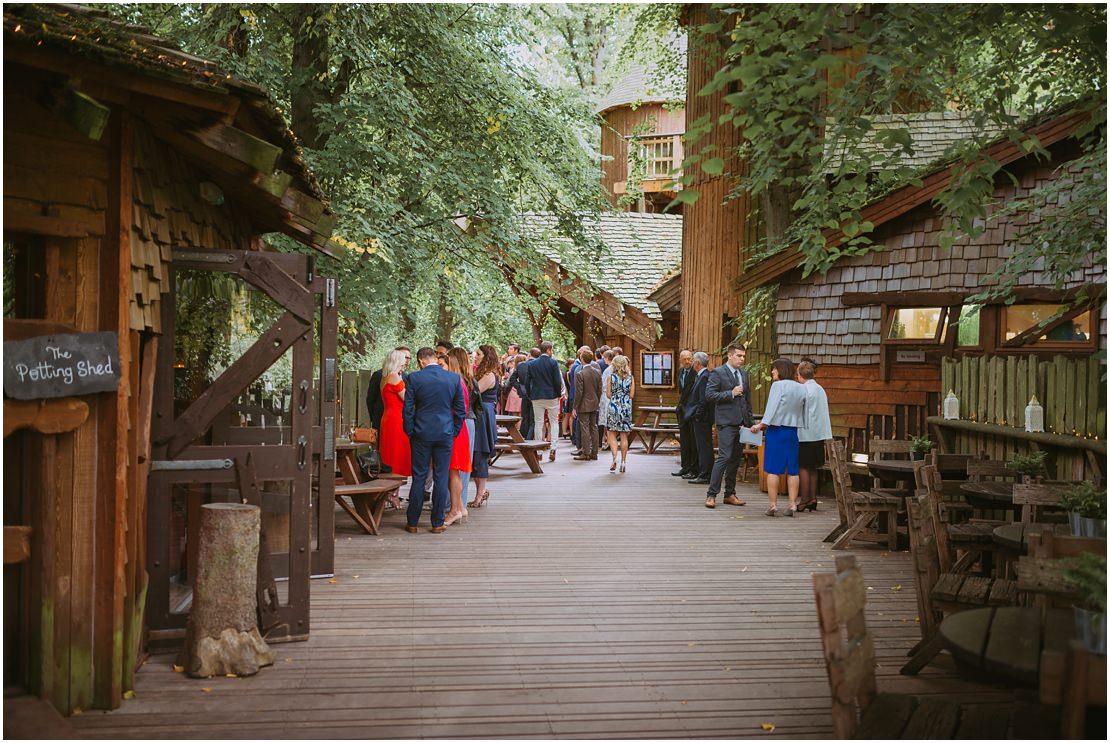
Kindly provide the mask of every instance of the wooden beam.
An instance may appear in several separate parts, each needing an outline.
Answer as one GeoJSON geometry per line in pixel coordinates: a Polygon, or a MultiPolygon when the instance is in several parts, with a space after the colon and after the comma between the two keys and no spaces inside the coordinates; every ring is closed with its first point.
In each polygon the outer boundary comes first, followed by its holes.
{"type": "MultiPolygon", "coordinates": [[[[946,306],[963,304],[967,298],[979,292],[980,288],[962,290],[886,292],[846,292],[841,295],[841,301],[844,306],[863,306],[884,304],[890,306],[946,306]]],[[[1083,289],[1091,299],[1102,297],[1107,290],[1104,284],[1090,284],[1082,287],[1060,290],[1049,287],[1018,287],[1014,289],[1013,296],[1022,301],[1057,303],[1072,301],[1083,289]]]]}
{"type": "Polygon", "coordinates": [[[315,318],[313,294],[277,265],[265,253],[248,253],[243,260],[243,264],[238,272],[239,276],[264,292],[278,304],[291,312],[299,319],[310,326],[315,318]]]}
{"type": "Polygon", "coordinates": [[[4,434],[5,438],[15,431],[25,428],[44,434],[58,434],[73,431],[87,420],[90,410],[86,402],[70,397],[44,400],[31,400],[25,401],[8,399],[4,399],[4,434]]]}
{"type": "Polygon", "coordinates": [[[251,170],[264,174],[273,174],[277,163],[283,152],[282,148],[233,127],[220,123],[216,123],[189,131],[188,135],[215,152],[248,166],[251,170]]]}
{"type": "Polygon", "coordinates": [[[35,215],[10,211],[7,207],[7,200],[5,200],[4,221],[4,228],[8,231],[67,238],[80,238],[87,237],[89,233],[86,225],[80,222],[41,215],[35,215]]]}
{"type": "Polygon", "coordinates": [[[947,420],[938,416],[931,416],[925,419],[930,426],[953,429],[967,432],[992,435],[1028,441],[1051,447],[1091,450],[1105,459],[1107,452],[1107,445],[1105,440],[1090,439],[1046,432],[1027,432],[1020,428],[963,420],[947,420]]]}
{"type": "Polygon", "coordinates": [[[21,563],[27,561],[30,556],[30,543],[32,531],[32,526],[4,526],[4,565],[21,563]]]}
{"type": "Polygon", "coordinates": [[[47,320],[6,319],[5,318],[3,326],[4,341],[23,340],[47,335],[68,334],[78,333],[77,329],[71,325],[47,320]]]}

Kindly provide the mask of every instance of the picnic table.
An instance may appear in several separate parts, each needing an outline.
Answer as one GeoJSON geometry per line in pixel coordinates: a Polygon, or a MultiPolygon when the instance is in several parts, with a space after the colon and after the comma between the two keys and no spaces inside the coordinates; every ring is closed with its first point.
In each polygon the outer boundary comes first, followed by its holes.
{"type": "Polygon", "coordinates": [[[1025,523],[1017,522],[996,527],[993,531],[993,539],[1000,546],[1020,555],[1027,554],[1029,538],[1033,535],[1039,535],[1046,531],[1052,531],[1056,534],[1064,536],[1070,535],[1070,526],[1066,524],[1025,523]]]}
{"type": "Polygon", "coordinates": [[[522,417],[513,415],[496,415],[496,422],[499,428],[499,433],[494,462],[504,453],[509,452],[519,453],[528,465],[533,474],[544,474],[540,462],[540,452],[550,449],[550,441],[526,440],[520,429],[522,417]],[[504,435],[501,434],[500,429],[504,429],[504,435]]]}
{"type": "Polygon", "coordinates": [[[632,427],[630,438],[630,445],[635,442],[638,436],[642,435],[642,442],[646,451],[650,454],[660,450],[663,443],[670,438],[677,438],[679,434],[679,427],[675,406],[655,405],[638,405],[639,414],[636,422],[632,427]],[[664,415],[674,416],[675,420],[673,424],[660,421],[664,415]],[[649,417],[653,418],[649,425],[648,421],[649,417]]]}
{"type": "Polygon", "coordinates": [[[961,484],[960,488],[964,495],[965,499],[972,507],[982,509],[1015,509],[1020,510],[1020,506],[1015,506],[1013,502],[1013,487],[1014,483],[1001,481],[982,481],[978,482],[966,482],[961,484]]]}
{"type": "Polygon", "coordinates": [[[1021,686],[1036,687],[1039,681],[1042,651],[1063,652],[1076,633],[1072,609],[1047,609],[1016,607],[988,607],[955,613],[944,619],[938,629],[944,645],[952,654],[961,670],[972,676],[1000,680],[1021,686]]]}
{"type": "Polygon", "coordinates": [[[359,449],[368,447],[368,444],[339,439],[335,442],[336,465],[345,482],[335,485],[334,496],[336,501],[368,535],[378,536],[382,516],[389,498],[395,494],[406,480],[405,477],[389,474],[382,474],[370,481],[363,478],[357,455],[359,449]],[[347,498],[352,502],[348,505],[347,498]]]}

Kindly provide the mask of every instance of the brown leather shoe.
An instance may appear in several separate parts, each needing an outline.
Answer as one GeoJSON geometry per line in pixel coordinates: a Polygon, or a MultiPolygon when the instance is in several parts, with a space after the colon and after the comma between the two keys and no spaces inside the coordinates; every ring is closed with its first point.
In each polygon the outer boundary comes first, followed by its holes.
{"type": "Polygon", "coordinates": [[[445,532],[448,528],[444,525],[436,527],[431,527],[430,530],[433,533],[437,534],[445,532]]]}
{"type": "Polygon", "coordinates": [[[728,505],[743,506],[747,503],[734,495],[729,495],[724,497],[723,502],[728,505]]]}
{"type": "Polygon", "coordinates": [[[714,497],[711,496],[706,498],[705,507],[710,509],[715,508],[716,504],[714,497]]]}
{"type": "Polygon", "coordinates": [[[410,526],[406,525],[405,530],[409,533],[414,533],[412,534],[418,533],[418,527],[416,526],[410,526]]]}
{"type": "Polygon", "coordinates": [[[575,456],[574,455],[573,460],[578,461],[589,461],[590,457],[583,455],[578,455],[580,456],[575,456]]]}

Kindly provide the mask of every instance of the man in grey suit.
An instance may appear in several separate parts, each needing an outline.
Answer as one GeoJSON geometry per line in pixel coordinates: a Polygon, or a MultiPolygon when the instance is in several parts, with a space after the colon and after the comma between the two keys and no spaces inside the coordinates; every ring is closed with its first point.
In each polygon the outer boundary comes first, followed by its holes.
{"type": "Polygon", "coordinates": [[[598,412],[601,395],[601,369],[595,361],[593,351],[584,347],[579,354],[580,366],[576,374],[573,412],[579,427],[581,446],[581,453],[573,458],[577,460],[598,460],[598,412]]]}
{"type": "Polygon", "coordinates": [[[739,440],[739,427],[752,425],[752,413],[749,392],[748,373],[740,368],[747,358],[744,346],[733,344],[728,346],[726,362],[710,372],[705,391],[706,404],[711,407],[718,432],[718,454],[712,470],[705,504],[707,508],[715,508],[717,495],[724,481],[724,504],[741,506],[746,504],[735,495],[737,471],[741,460],[743,447],[739,440]]]}

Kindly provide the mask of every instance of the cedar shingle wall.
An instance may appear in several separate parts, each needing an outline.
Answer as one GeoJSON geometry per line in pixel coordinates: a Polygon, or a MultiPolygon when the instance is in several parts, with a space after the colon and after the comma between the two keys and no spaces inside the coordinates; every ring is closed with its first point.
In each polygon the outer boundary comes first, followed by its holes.
{"type": "Polygon", "coordinates": [[[167,267],[171,259],[171,248],[243,250],[249,248],[251,230],[249,221],[237,211],[233,202],[227,200],[221,205],[213,205],[200,197],[200,184],[208,180],[207,176],[184,160],[177,152],[156,138],[150,128],[136,121],[133,198],[132,255],[132,278],[134,290],[130,321],[132,329],[160,331],[160,304],[163,294],[169,292],[167,267]]]}
{"type": "MultiPolygon", "coordinates": [[[[885,247],[881,251],[842,260],[824,276],[784,282],[780,287],[776,323],[779,353],[789,358],[810,357],[825,364],[879,364],[880,307],[844,307],[839,298],[845,292],[882,292],[971,289],[991,284],[987,276],[1003,263],[1012,248],[1010,244],[1031,219],[1027,215],[991,227],[970,245],[965,239],[948,251],[938,246],[942,223],[927,205],[877,229],[876,240],[885,247]]],[[[994,192],[999,201],[1027,195],[1054,179],[1053,164],[1041,164],[1018,173],[1020,180],[1016,188],[1008,182],[994,192]]],[[[1072,276],[1067,286],[1105,281],[1105,268],[1101,265],[1091,265],[1072,276]]],[[[1026,274],[1018,284],[1022,286],[1038,286],[1050,283],[1041,271],[1026,274]]],[[[1104,348],[1106,340],[1106,310],[1102,307],[1101,335],[1104,348]]]]}

